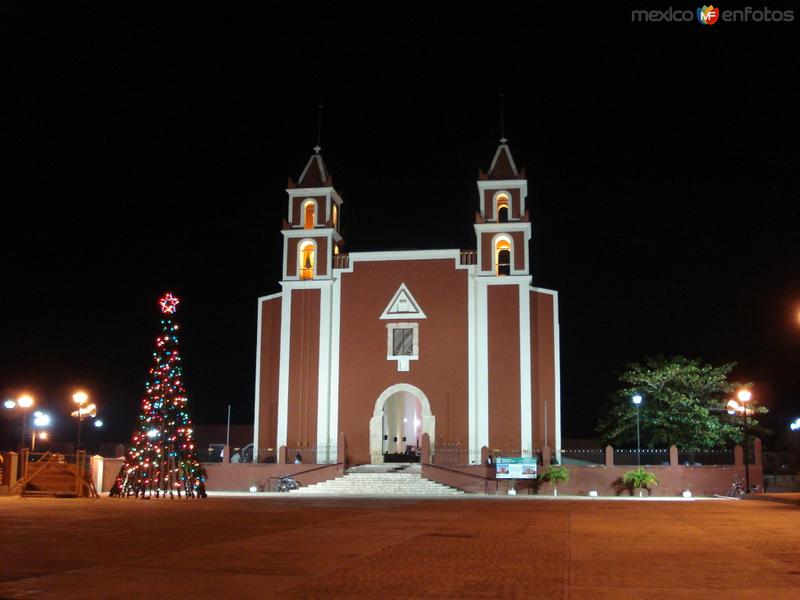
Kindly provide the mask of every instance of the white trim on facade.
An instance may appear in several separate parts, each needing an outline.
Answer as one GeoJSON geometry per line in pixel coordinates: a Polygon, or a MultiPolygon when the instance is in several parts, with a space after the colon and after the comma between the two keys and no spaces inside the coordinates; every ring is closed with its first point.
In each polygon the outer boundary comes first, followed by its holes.
{"type": "MultiPolygon", "coordinates": [[[[561,442],[561,380],[560,357],[560,324],[559,317],[558,292],[556,291],[543,288],[531,287],[531,291],[553,296],[553,326],[554,346],[555,394],[554,403],[555,421],[554,426],[556,439],[554,449],[560,460],[561,442]]],[[[547,428],[545,426],[545,436],[547,436],[547,428]]],[[[547,437],[545,437],[545,442],[548,442],[547,437]]]]}
{"type": "Polygon", "coordinates": [[[475,337],[476,367],[475,372],[476,390],[474,426],[475,449],[479,450],[484,446],[489,446],[489,381],[488,358],[488,279],[475,276],[475,317],[476,325],[475,337]]]}
{"type": "Polygon", "coordinates": [[[253,449],[253,462],[258,461],[259,443],[258,439],[259,433],[260,411],[261,354],[262,336],[262,317],[264,297],[260,297],[258,301],[256,352],[255,394],[255,409],[253,449]]]}
{"type": "Polygon", "coordinates": [[[505,151],[508,157],[513,173],[517,176],[518,171],[510,151],[509,145],[505,143],[501,143],[498,147],[491,163],[488,173],[491,173],[494,169],[501,153],[501,152],[505,151]]]}
{"type": "Polygon", "coordinates": [[[333,278],[331,303],[330,370],[329,401],[329,408],[330,416],[328,426],[328,437],[338,445],[339,433],[338,429],[339,403],[339,375],[340,351],[341,305],[341,282],[340,277],[333,278]]]}
{"type": "Polygon", "coordinates": [[[284,287],[281,311],[281,333],[280,346],[278,399],[276,449],[286,445],[288,433],[288,413],[290,341],[291,337],[291,303],[292,287],[284,287]]]}
{"type": "Polygon", "coordinates": [[[510,191],[506,189],[500,189],[495,192],[492,197],[493,213],[493,221],[499,223],[498,197],[502,195],[506,196],[508,200],[508,220],[504,223],[519,222],[521,218],[514,218],[513,215],[514,198],[510,191]]]}
{"type": "Polygon", "coordinates": [[[410,319],[427,319],[427,317],[417,301],[404,282],[401,284],[379,318],[383,320],[410,319]],[[414,310],[407,312],[390,312],[393,307],[398,300],[403,294],[414,310]]]}
{"type": "Polygon", "coordinates": [[[519,284],[519,350],[520,372],[520,412],[521,424],[520,431],[522,456],[531,456],[533,444],[532,407],[532,379],[533,375],[531,365],[530,313],[530,297],[529,284],[519,284]]]}
{"type": "Polygon", "coordinates": [[[516,268],[516,260],[513,252],[511,258],[511,275],[528,275],[530,271],[528,259],[528,248],[531,237],[531,223],[515,221],[504,223],[491,223],[473,224],[476,235],[477,254],[476,269],[481,276],[496,276],[494,255],[490,261],[490,267],[487,271],[482,268],[483,262],[482,258],[483,248],[483,234],[495,234],[490,242],[490,249],[494,254],[495,238],[500,234],[507,234],[512,241],[513,247],[513,237],[510,233],[523,232],[524,254],[524,263],[521,268],[516,268]]]}
{"type": "Polygon", "coordinates": [[[333,251],[334,241],[341,241],[341,236],[333,228],[302,229],[301,228],[281,230],[284,238],[283,245],[283,256],[282,281],[291,281],[300,280],[300,271],[299,267],[300,259],[300,245],[305,238],[314,242],[316,247],[315,254],[316,258],[314,267],[315,271],[314,275],[315,279],[331,279],[333,275],[333,251]],[[296,248],[296,255],[295,260],[298,267],[294,276],[288,276],[288,238],[300,240],[296,248]],[[317,266],[319,262],[318,240],[323,238],[326,239],[326,248],[327,274],[321,277],[317,275],[317,266]]]}
{"type": "Polygon", "coordinates": [[[313,262],[312,266],[313,272],[311,279],[317,279],[317,268],[319,260],[319,251],[317,242],[312,238],[302,238],[297,245],[297,255],[296,259],[297,263],[296,270],[297,274],[297,278],[303,280],[301,277],[301,273],[304,269],[302,262],[302,251],[304,246],[308,243],[313,244],[313,262]]]}
{"type": "Polygon", "coordinates": [[[468,357],[468,430],[467,434],[470,458],[477,456],[481,448],[477,427],[477,390],[478,386],[477,377],[478,370],[476,362],[476,329],[477,325],[476,292],[476,278],[473,270],[468,274],[467,281],[468,305],[467,315],[468,357]]]}
{"type": "MultiPolygon", "coordinates": [[[[499,263],[498,260],[498,251],[497,246],[499,241],[503,240],[509,243],[509,270],[512,275],[515,270],[515,265],[514,240],[508,233],[497,233],[491,240],[490,244],[492,251],[492,271],[496,276],[500,276],[498,272],[499,263]]],[[[501,275],[505,277],[506,275],[501,275]]]]}
{"type": "Polygon", "coordinates": [[[397,371],[410,371],[410,366],[409,361],[419,359],[419,323],[386,323],[387,335],[387,360],[393,360],[397,361],[397,371]],[[412,355],[395,355],[393,352],[394,349],[393,338],[394,331],[398,329],[410,329],[412,332],[412,355]]]}
{"type": "Polygon", "coordinates": [[[431,456],[435,453],[435,415],[432,414],[430,402],[424,392],[415,386],[407,383],[398,383],[387,388],[381,393],[376,401],[372,417],[370,421],[370,453],[373,464],[383,463],[383,417],[385,403],[390,397],[399,392],[406,392],[414,396],[420,402],[421,414],[421,434],[429,434],[431,456]]]}
{"type": "Polygon", "coordinates": [[[527,180],[517,179],[510,180],[478,180],[477,184],[479,192],[480,204],[480,213],[486,219],[485,210],[485,191],[505,190],[510,192],[512,189],[519,190],[520,194],[520,219],[524,215],[525,211],[527,194],[528,192],[527,180]]]}
{"type": "Polygon", "coordinates": [[[310,158],[297,181],[302,181],[308,171],[312,166],[313,163],[317,163],[314,165],[318,168],[321,180],[324,181],[328,178],[327,170],[321,155],[318,153],[314,153],[316,154],[312,154],[310,158]]]}
{"type": "Polygon", "coordinates": [[[318,359],[317,433],[317,464],[330,463],[336,456],[331,454],[336,444],[337,437],[330,438],[330,429],[331,408],[330,401],[330,366],[331,340],[332,282],[330,280],[323,282],[320,288],[319,350],[318,359]]]}

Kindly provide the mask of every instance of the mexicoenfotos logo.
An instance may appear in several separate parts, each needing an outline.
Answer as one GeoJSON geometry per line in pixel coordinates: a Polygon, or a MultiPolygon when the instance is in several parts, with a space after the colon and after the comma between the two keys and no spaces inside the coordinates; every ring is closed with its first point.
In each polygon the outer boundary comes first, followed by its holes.
{"type": "Polygon", "coordinates": [[[697,8],[696,12],[698,21],[703,25],[712,25],[716,23],[719,17],[719,10],[712,5],[706,6],[704,4],[702,8],[697,8]]]}
{"type": "Polygon", "coordinates": [[[631,11],[631,20],[636,23],[690,23],[696,19],[702,26],[714,25],[717,21],[735,23],[793,23],[795,19],[795,9],[771,9],[765,6],[761,7],[746,6],[738,9],[721,9],[712,5],[704,5],[694,12],[688,9],[677,9],[671,6],[663,9],[635,9],[631,11]]]}

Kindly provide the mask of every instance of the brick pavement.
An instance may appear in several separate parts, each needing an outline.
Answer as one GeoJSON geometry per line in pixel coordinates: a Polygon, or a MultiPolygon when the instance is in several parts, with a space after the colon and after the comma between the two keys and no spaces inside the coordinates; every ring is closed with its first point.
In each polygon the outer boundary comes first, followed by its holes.
{"type": "Polygon", "coordinates": [[[642,502],[638,501],[578,501],[520,498],[394,499],[280,498],[217,497],[202,501],[68,500],[0,498],[0,599],[211,598],[449,598],[638,599],[797,598],[800,581],[800,509],[795,506],[757,501],[642,502]]]}

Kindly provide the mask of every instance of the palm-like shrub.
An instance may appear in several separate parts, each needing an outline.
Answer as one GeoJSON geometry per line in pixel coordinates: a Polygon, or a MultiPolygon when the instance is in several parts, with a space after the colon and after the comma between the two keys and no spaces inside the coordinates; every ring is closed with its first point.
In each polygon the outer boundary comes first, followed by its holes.
{"type": "Polygon", "coordinates": [[[566,482],[569,478],[569,472],[567,468],[563,466],[551,465],[546,473],[542,477],[543,481],[552,483],[554,487],[554,495],[557,495],[557,487],[559,482],[566,482]]]}
{"type": "Polygon", "coordinates": [[[640,468],[626,472],[621,479],[622,484],[632,490],[637,489],[649,489],[658,485],[658,481],[654,473],[645,471],[643,467],[638,467],[640,468]]]}

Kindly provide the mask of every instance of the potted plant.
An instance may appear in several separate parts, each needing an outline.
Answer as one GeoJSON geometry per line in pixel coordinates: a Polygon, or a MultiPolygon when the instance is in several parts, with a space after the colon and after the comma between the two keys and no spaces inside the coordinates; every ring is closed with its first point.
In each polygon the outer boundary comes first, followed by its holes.
{"type": "Polygon", "coordinates": [[[642,495],[642,490],[647,489],[649,493],[651,487],[654,487],[658,485],[658,481],[654,473],[645,471],[643,467],[639,467],[636,469],[625,473],[621,479],[621,483],[630,490],[632,496],[635,490],[638,489],[640,498],[642,495]]]}
{"type": "Polygon", "coordinates": [[[559,482],[566,482],[569,478],[569,472],[567,468],[563,466],[551,465],[546,473],[543,473],[542,480],[553,484],[554,490],[554,496],[558,495],[557,487],[559,482]]]}

